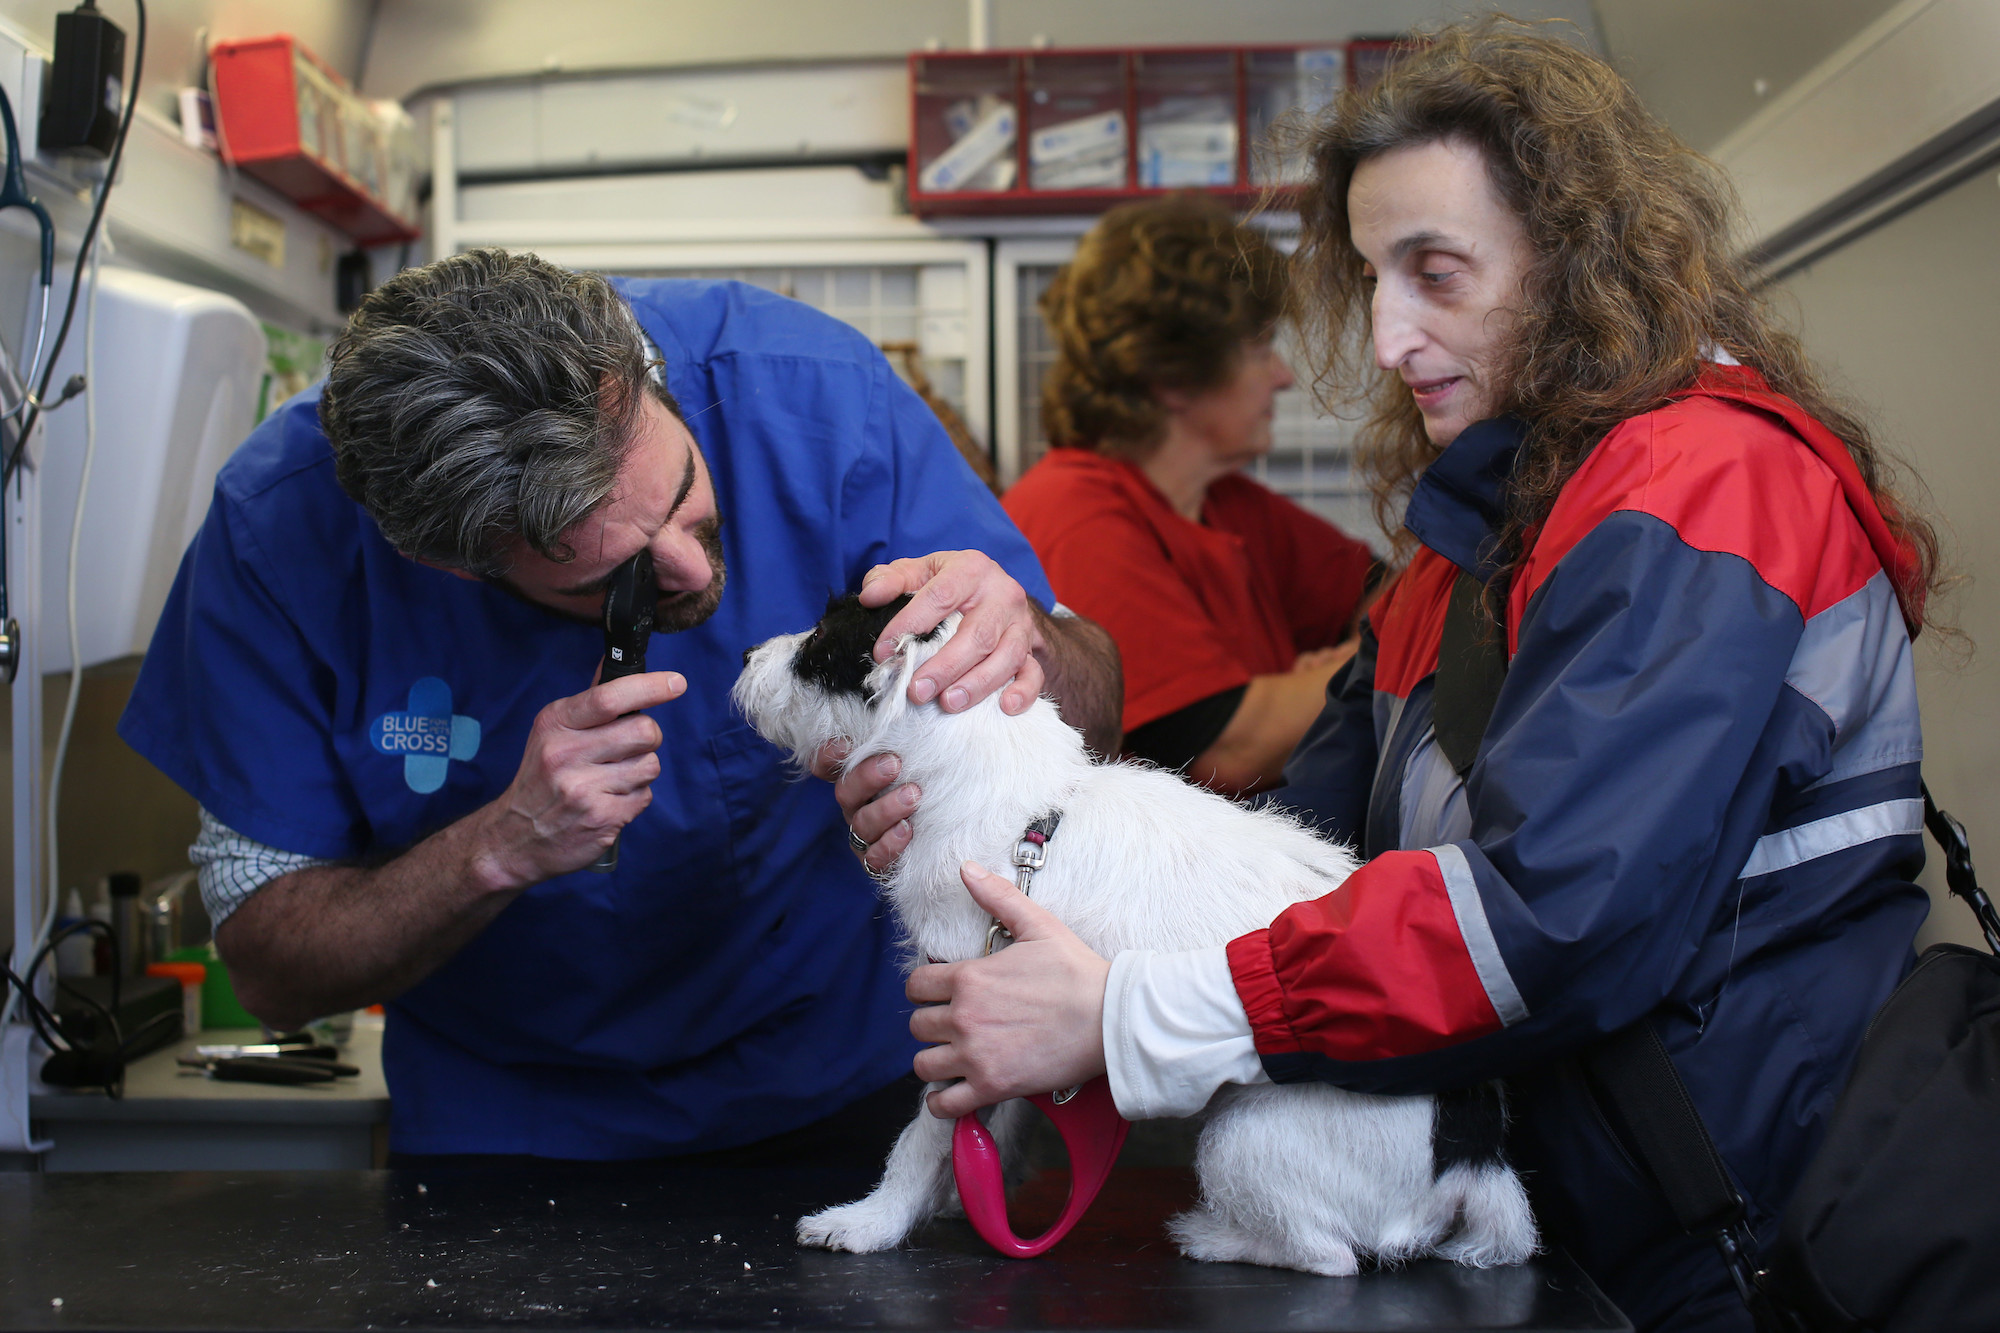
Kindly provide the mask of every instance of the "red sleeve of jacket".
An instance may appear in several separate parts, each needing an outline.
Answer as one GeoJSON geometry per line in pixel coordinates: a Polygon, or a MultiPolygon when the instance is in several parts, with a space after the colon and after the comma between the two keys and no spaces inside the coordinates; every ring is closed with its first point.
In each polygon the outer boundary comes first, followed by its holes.
{"type": "Polygon", "coordinates": [[[1308,1050],[1298,1033],[1311,1033],[1311,1049],[1339,1060],[1360,1061],[1423,1053],[1500,1029],[1501,1022],[1468,955],[1437,858],[1428,850],[1384,853],[1360,868],[1334,893],[1288,910],[1269,927],[1233,940],[1227,957],[1262,1056],[1308,1050]]]}

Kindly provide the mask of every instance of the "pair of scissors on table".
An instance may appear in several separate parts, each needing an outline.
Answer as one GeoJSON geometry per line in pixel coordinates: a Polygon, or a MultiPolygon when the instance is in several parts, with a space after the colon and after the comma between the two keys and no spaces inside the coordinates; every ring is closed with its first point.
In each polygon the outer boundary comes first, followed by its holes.
{"type": "Polygon", "coordinates": [[[325,1044],[282,1041],[244,1045],[197,1045],[194,1055],[179,1056],[176,1062],[187,1069],[198,1070],[217,1080],[291,1084],[327,1083],[341,1077],[358,1076],[358,1067],[339,1062],[337,1048],[325,1044]]]}

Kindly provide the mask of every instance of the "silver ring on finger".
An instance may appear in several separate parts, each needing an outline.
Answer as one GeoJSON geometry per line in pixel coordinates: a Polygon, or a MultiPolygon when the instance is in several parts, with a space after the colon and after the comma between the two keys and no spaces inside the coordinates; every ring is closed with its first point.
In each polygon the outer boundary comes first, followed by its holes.
{"type": "Polygon", "coordinates": [[[848,839],[852,848],[857,854],[865,856],[871,845],[855,831],[851,827],[848,831],[848,839]]]}

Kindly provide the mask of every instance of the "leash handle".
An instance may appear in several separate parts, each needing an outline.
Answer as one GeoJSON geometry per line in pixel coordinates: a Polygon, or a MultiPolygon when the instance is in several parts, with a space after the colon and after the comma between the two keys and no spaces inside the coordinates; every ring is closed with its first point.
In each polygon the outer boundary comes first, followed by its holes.
{"type": "Polygon", "coordinates": [[[1026,1099],[1055,1123],[1071,1159],[1070,1192],[1059,1219],[1041,1236],[1024,1241],[1013,1232],[1007,1212],[1001,1155],[994,1138],[975,1113],[959,1118],[953,1132],[953,1172],[967,1217],[979,1235],[1004,1256],[1018,1258],[1038,1257],[1062,1239],[1084,1215],[1110,1174],[1131,1124],[1118,1114],[1105,1076],[1098,1076],[1059,1102],[1052,1094],[1037,1094],[1026,1099]]]}

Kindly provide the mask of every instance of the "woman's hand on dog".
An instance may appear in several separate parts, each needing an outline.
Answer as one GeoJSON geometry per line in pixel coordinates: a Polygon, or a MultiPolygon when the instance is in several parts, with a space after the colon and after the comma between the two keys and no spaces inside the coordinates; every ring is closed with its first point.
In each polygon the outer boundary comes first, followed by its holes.
{"type": "Polygon", "coordinates": [[[968,861],[961,874],[975,901],[1009,930],[1016,942],[985,958],[919,967],[911,974],[905,993],[920,1006],[911,1017],[911,1034],[932,1045],[914,1058],[914,1073],[927,1081],[962,1080],[929,1096],[930,1111],[939,1118],[956,1118],[1002,1100],[1074,1086],[1106,1072],[1102,1034],[1103,1006],[1110,964],[1004,878],[968,861]]]}
{"type": "Polygon", "coordinates": [[[871,569],[864,576],[859,598],[864,607],[882,606],[907,592],[913,600],[888,623],[873,649],[876,662],[886,660],[901,635],[927,633],[956,610],[964,617],[952,639],[923,665],[911,682],[909,698],[920,705],[938,697],[942,710],[958,713],[1006,686],[1000,705],[1009,716],[1022,712],[1037,699],[1046,675],[1038,655],[1048,651],[1034,604],[1017,581],[988,556],[976,551],[953,551],[897,560],[871,569]]]}
{"type": "Polygon", "coordinates": [[[836,740],[819,748],[810,769],[819,778],[834,782],[834,793],[854,837],[867,845],[866,850],[856,849],[864,866],[873,876],[887,873],[909,844],[912,834],[909,819],[919,804],[922,790],[915,784],[891,786],[900,770],[900,758],[890,753],[871,757],[851,771],[842,772],[840,766],[852,748],[848,740],[836,740]]]}

